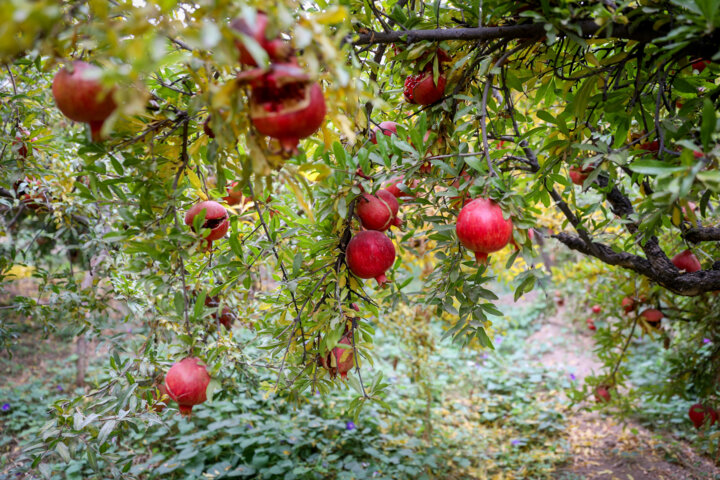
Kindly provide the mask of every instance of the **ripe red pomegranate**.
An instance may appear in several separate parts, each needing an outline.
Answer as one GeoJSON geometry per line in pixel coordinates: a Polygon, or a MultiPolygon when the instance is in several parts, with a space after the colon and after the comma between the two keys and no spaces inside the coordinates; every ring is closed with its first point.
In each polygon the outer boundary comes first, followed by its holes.
{"type": "Polygon", "coordinates": [[[597,386],[594,393],[595,398],[598,403],[606,403],[610,402],[611,398],[610,392],[607,387],[603,386],[597,386]]]}
{"type": "Polygon", "coordinates": [[[208,116],[204,122],[203,125],[203,130],[206,135],[210,138],[214,139],[215,135],[211,127],[210,126],[211,118],[213,117],[209,116],[208,116]]]}
{"type": "Polygon", "coordinates": [[[706,59],[698,59],[692,62],[692,69],[697,71],[698,73],[702,73],[708,65],[710,65],[711,61],[706,59]]]}
{"type": "Polygon", "coordinates": [[[475,253],[475,258],[480,265],[487,264],[488,254],[499,250],[506,246],[512,237],[512,231],[513,225],[511,220],[503,218],[503,212],[499,205],[491,199],[479,198],[466,204],[461,210],[456,223],[456,232],[461,244],[475,253]]]}
{"type": "Polygon", "coordinates": [[[663,317],[662,312],[656,309],[651,308],[643,311],[640,315],[649,324],[654,327],[658,327],[663,317]]]}
{"type": "Polygon", "coordinates": [[[374,128],[370,133],[370,140],[373,144],[377,144],[377,139],[376,135],[378,130],[387,136],[397,135],[397,129],[398,123],[390,121],[384,121],[379,124],[378,128],[374,128]]]}
{"type": "Polygon", "coordinates": [[[374,230],[368,230],[359,232],[353,236],[346,248],[346,262],[350,271],[358,277],[364,279],[375,278],[379,286],[381,286],[388,281],[385,273],[393,264],[395,260],[395,248],[391,240],[381,232],[374,230]]]}
{"type": "Polygon", "coordinates": [[[601,312],[601,306],[599,305],[593,305],[591,309],[593,313],[595,313],[597,314],[601,312]]]}
{"type": "Polygon", "coordinates": [[[696,272],[702,269],[702,267],[699,261],[695,255],[688,249],[674,256],[671,261],[678,269],[683,270],[689,273],[696,272]]]}
{"type": "Polygon", "coordinates": [[[323,123],[326,112],[326,105],[320,85],[311,81],[309,76],[295,63],[273,64],[269,70],[257,69],[239,74],[237,79],[242,83],[247,83],[251,86],[250,105],[250,117],[254,126],[261,134],[278,139],[283,150],[296,153],[299,139],[312,135],[323,123]]]}
{"type": "Polygon", "coordinates": [[[361,221],[363,227],[369,230],[386,231],[390,226],[394,225],[399,226],[400,221],[397,217],[399,207],[397,199],[387,190],[381,189],[376,195],[366,194],[362,194],[358,199],[356,203],[356,212],[361,221]]]}
{"type": "Polygon", "coordinates": [[[621,302],[621,305],[624,310],[626,314],[634,310],[635,308],[635,300],[631,297],[624,297],[621,302]]]}
{"type": "Polygon", "coordinates": [[[207,228],[211,230],[210,234],[205,239],[208,243],[223,237],[227,232],[229,228],[229,223],[227,210],[221,205],[214,201],[203,201],[193,206],[185,215],[185,224],[194,229],[193,223],[195,216],[204,210],[205,212],[204,222],[201,228],[207,228]]]}
{"type": "Polygon", "coordinates": [[[82,61],[74,61],[69,69],[63,68],[56,74],[53,81],[52,90],[56,105],[65,116],[74,121],[89,123],[93,141],[101,141],[100,132],[104,122],[113,112],[116,108],[116,104],[113,98],[113,89],[105,89],[98,78],[101,70],[97,67],[82,61]]]}
{"type": "Polygon", "coordinates": [[[696,429],[700,429],[705,423],[709,422],[710,426],[714,425],[718,419],[718,412],[699,403],[695,403],[690,407],[688,413],[689,417],[696,429]]]}
{"type": "Polygon", "coordinates": [[[346,333],[338,343],[349,347],[343,347],[337,346],[323,358],[321,360],[322,364],[329,372],[331,377],[333,378],[339,373],[343,380],[347,380],[347,374],[354,366],[354,355],[352,347],[351,333],[346,333]]]}
{"type": "Polygon", "coordinates": [[[204,303],[206,306],[212,309],[215,309],[215,313],[212,314],[213,319],[218,320],[227,330],[231,329],[232,325],[236,319],[236,315],[232,312],[230,308],[226,306],[224,306],[218,319],[217,309],[220,305],[220,301],[218,297],[206,296],[204,303]]]}
{"type": "Polygon", "coordinates": [[[413,180],[410,185],[405,184],[404,180],[404,176],[392,178],[387,184],[384,185],[384,189],[391,193],[391,194],[397,198],[405,197],[408,198],[413,198],[416,196],[409,192],[407,193],[400,190],[397,185],[401,183],[407,186],[409,191],[409,189],[417,188],[418,180],[413,180]]]}
{"type": "Polygon", "coordinates": [[[173,365],[167,373],[165,379],[165,387],[169,396],[177,403],[181,414],[190,417],[193,406],[200,404],[206,401],[206,391],[211,379],[205,366],[200,363],[199,359],[192,357],[188,357],[173,365]]]}
{"type": "Polygon", "coordinates": [[[572,183],[576,185],[582,186],[590,174],[595,168],[588,166],[581,168],[577,166],[570,167],[569,173],[572,183]]]}
{"type": "Polygon", "coordinates": [[[408,103],[422,105],[429,105],[437,102],[442,99],[445,91],[446,79],[444,74],[440,74],[436,84],[432,71],[428,71],[408,76],[405,81],[404,86],[404,97],[408,103]]]}
{"type": "Polygon", "coordinates": [[[659,150],[659,141],[655,140],[651,142],[646,142],[638,145],[639,150],[644,150],[650,152],[657,153],[659,150]]]}
{"type": "Polygon", "coordinates": [[[591,331],[595,331],[596,329],[596,327],[592,318],[588,318],[586,321],[588,327],[591,331]]]}
{"type": "MultiPolygon", "coordinates": [[[[284,62],[288,61],[292,54],[292,48],[288,43],[277,37],[271,39],[267,38],[267,28],[269,18],[265,12],[257,11],[254,25],[249,25],[244,18],[239,18],[232,21],[230,27],[239,32],[253,39],[266,51],[271,62],[284,62]]],[[[242,38],[238,38],[235,43],[240,53],[240,60],[241,64],[249,66],[257,66],[257,62],[246,47],[242,38]]]]}

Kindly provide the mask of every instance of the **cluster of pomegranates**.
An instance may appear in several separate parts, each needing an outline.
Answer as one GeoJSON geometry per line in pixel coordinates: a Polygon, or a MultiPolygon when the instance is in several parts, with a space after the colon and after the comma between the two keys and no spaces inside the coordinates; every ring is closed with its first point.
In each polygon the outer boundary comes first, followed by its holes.
{"type": "Polygon", "coordinates": [[[55,75],[52,86],[52,92],[58,109],[68,118],[74,121],[88,123],[90,127],[93,141],[100,141],[102,128],[105,121],[117,107],[113,97],[114,88],[106,89],[99,80],[101,69],[88,63],[76,60],[68,66],[63,68],[55,75]]]}
{"type": "Polygon", "coordinates": [[[405,99],[408,103],[422,105],[430,105],[437,102],[442,99],[445,92],[446,82],[446,77],[444,73],[444,64],[450,61],[450,58],[444,50],[438,49],[436,54],[439,66],[439,73],[436,81],[434,77],[433,66],[433,61],[428,62],[422,72],[407,77],[404,83],[404,95],[405,99]]]}
{"type": "Polygon", "coordinates": [[[289,44],[278,37],[267,38],[268,16],[259,10],[252,25],[240,18],[232,22],[231,27],[241,34],[236,43],[240,52],[239,60],[244,66],[257,67],[258,63],[246,46],[247,38],[251,39],[264,49],[271,63],[267,68],[255,68],[239,73],[237,77],[238,82],[250,87],[250,119],[256,130],[262,134],[278,140],[282,150],[286,152],[295,153],[300,139],[308,137],[318,130],[323,123],[326,112],[326,106],[321,87],[299,66],[289,44]]]}

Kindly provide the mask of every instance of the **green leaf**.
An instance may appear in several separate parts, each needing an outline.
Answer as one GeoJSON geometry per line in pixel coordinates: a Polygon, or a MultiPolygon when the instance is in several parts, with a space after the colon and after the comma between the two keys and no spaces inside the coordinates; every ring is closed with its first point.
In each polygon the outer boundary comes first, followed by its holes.
{"type": "Polygon", "coordinates": [[[703,146],[703,151],[707,152],[710,151],[710,147],[712,139],[712,136],[716,129],[716,113],[712,102],[706,98],[703,103],[701,131],[701,139],[703,146]]]}
{"type": "Polygon", "coordinates": [[[634,172],[646,175],[666,176],[678,172],[685,170],[685,167],[674,166],[666,162],[648,159],[636,160],[630,165],[630,169],[634,172]]]}
{"type": "Polygon", "coordinates": [[[68,447],[63,442],[59,442],[56,446],[55,449],[62,459],[67,463],[70,461],[70,453],[68,447]]]}

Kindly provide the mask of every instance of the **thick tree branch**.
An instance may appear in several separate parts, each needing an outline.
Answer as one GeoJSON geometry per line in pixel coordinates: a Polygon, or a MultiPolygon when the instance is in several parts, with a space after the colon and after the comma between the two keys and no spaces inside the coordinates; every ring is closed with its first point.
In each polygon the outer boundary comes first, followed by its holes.
{"type": "Polygon", "coordinates": [[[720,241],[720,228],[716,227],[695,227],[687,230],[684,235],[685,240],[692,243],[696,243],[708,241],[720,241]]]}
{"type": "Polygon", "coordinates": [[[563,232],[552,236],[568,247],[581,253],[597,258],[607,264],[617,266],[631,270],[645,276],[671,291],[680,295],[693,296],[706,292],[720,289],[720,270],[702,270],[697,272],[681,274],[675,267],[671,270],[659,271],[645,258],[625,252],[616,252],[606,245],[594,242],[592,250],[584,240],[575,235],[563,232]]]}
{"type": "MultiPolygon", "coordinates": [[[[541,38],[547,34],[545,23],[532,23],[528,24],[491,27],[398,31],[384,32],[371,32],[358,35],[353,43],[357,45],[398,43],[414,43],[420,41],[464,40],[468,41],[502,39],[541,38]]],[[[615,38],[647,42],[663,36],[669,32],[667,28],[654,30],[651,23],[633,26],[610,23],[600,26],[592,20],[584,20],[576,24],[584,37],[597,36],[607,38],[615,38]]]]}

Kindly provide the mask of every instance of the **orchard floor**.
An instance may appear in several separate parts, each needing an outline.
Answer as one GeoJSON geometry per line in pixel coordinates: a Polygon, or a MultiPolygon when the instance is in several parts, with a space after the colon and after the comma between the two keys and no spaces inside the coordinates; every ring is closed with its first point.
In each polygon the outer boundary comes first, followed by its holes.
{"type": "MultiPolygon", "coordinates": [[[[595,479],[600,480],[667,480],[720,478],[720,471],[709,458],[698,454],[690,445],[659,432],[653,432],[633,421],[622,423],[610,415],[585,411],[575,406],[568,414],[567,435],[572,462],[558,470],[558,479],[565,480],[595,479]]],[[[566,370],[574,375],[579,382],[601,366],[593,355],[594,343],[590,332],[570,323],[566,318],[566,308],[559,307],[555,314],[545,318],[540,329],[529,338],[529,343],[546,345],[544,352],[539,359],[545,366],[566,370]]]]}
{"type": "MultiPolygon", "coordinates": [[[[604,412],[590,412],[583,408],[589,404],[574,407],[565,412],[565,448],[571,461],[558,467],[552,478],[563,480],[595,479],[602,480],[668,480],[720,478],[720,471],[710,458],[699,454],[686,442],[676,439],[664,432],[651,431],[634,421],[623,422],[604,412]]],[[[591,333],[568,321],[565,309],[561,308],[552,314],[539,317],[540,328],[528,337],[526,342],[536,353],[526,359],[530,363],[540,364],[547,368],[573,374],[578,382],[599,369],[599,364],[593,356],[594,341],[591,333]]],[[[23,343],[17,346],[11,360],[5,352],[0,352],[0,376],[10,385],[28,384],[35,379],[53,376],[53,365],[73,360],[75,347],[71,339],[58,339],[44,340],[38,334],[25,337],[23,343]]],[[[503,296],[500,300],[501,305],[523,308],[538,300],[538,292],[525,297],[513,305],[512,296],[503,296]]],[[[12,441],[0,446],[0,455],[11,461],[21,453],[18,442],[12,441]]],[[[0,480],[9,471],[0,462],[0,480]]],[[[490,477],[462,476],[457,478],[485,479],[490,477]]],[[[89,345],[88,352],[99,353],[94,345],[89,345]]],[[[3,432],[3,424],[0,417],[0,438],[3,432]]],[[[511,476],[491,478],[521,478],[511,476]]]]}

